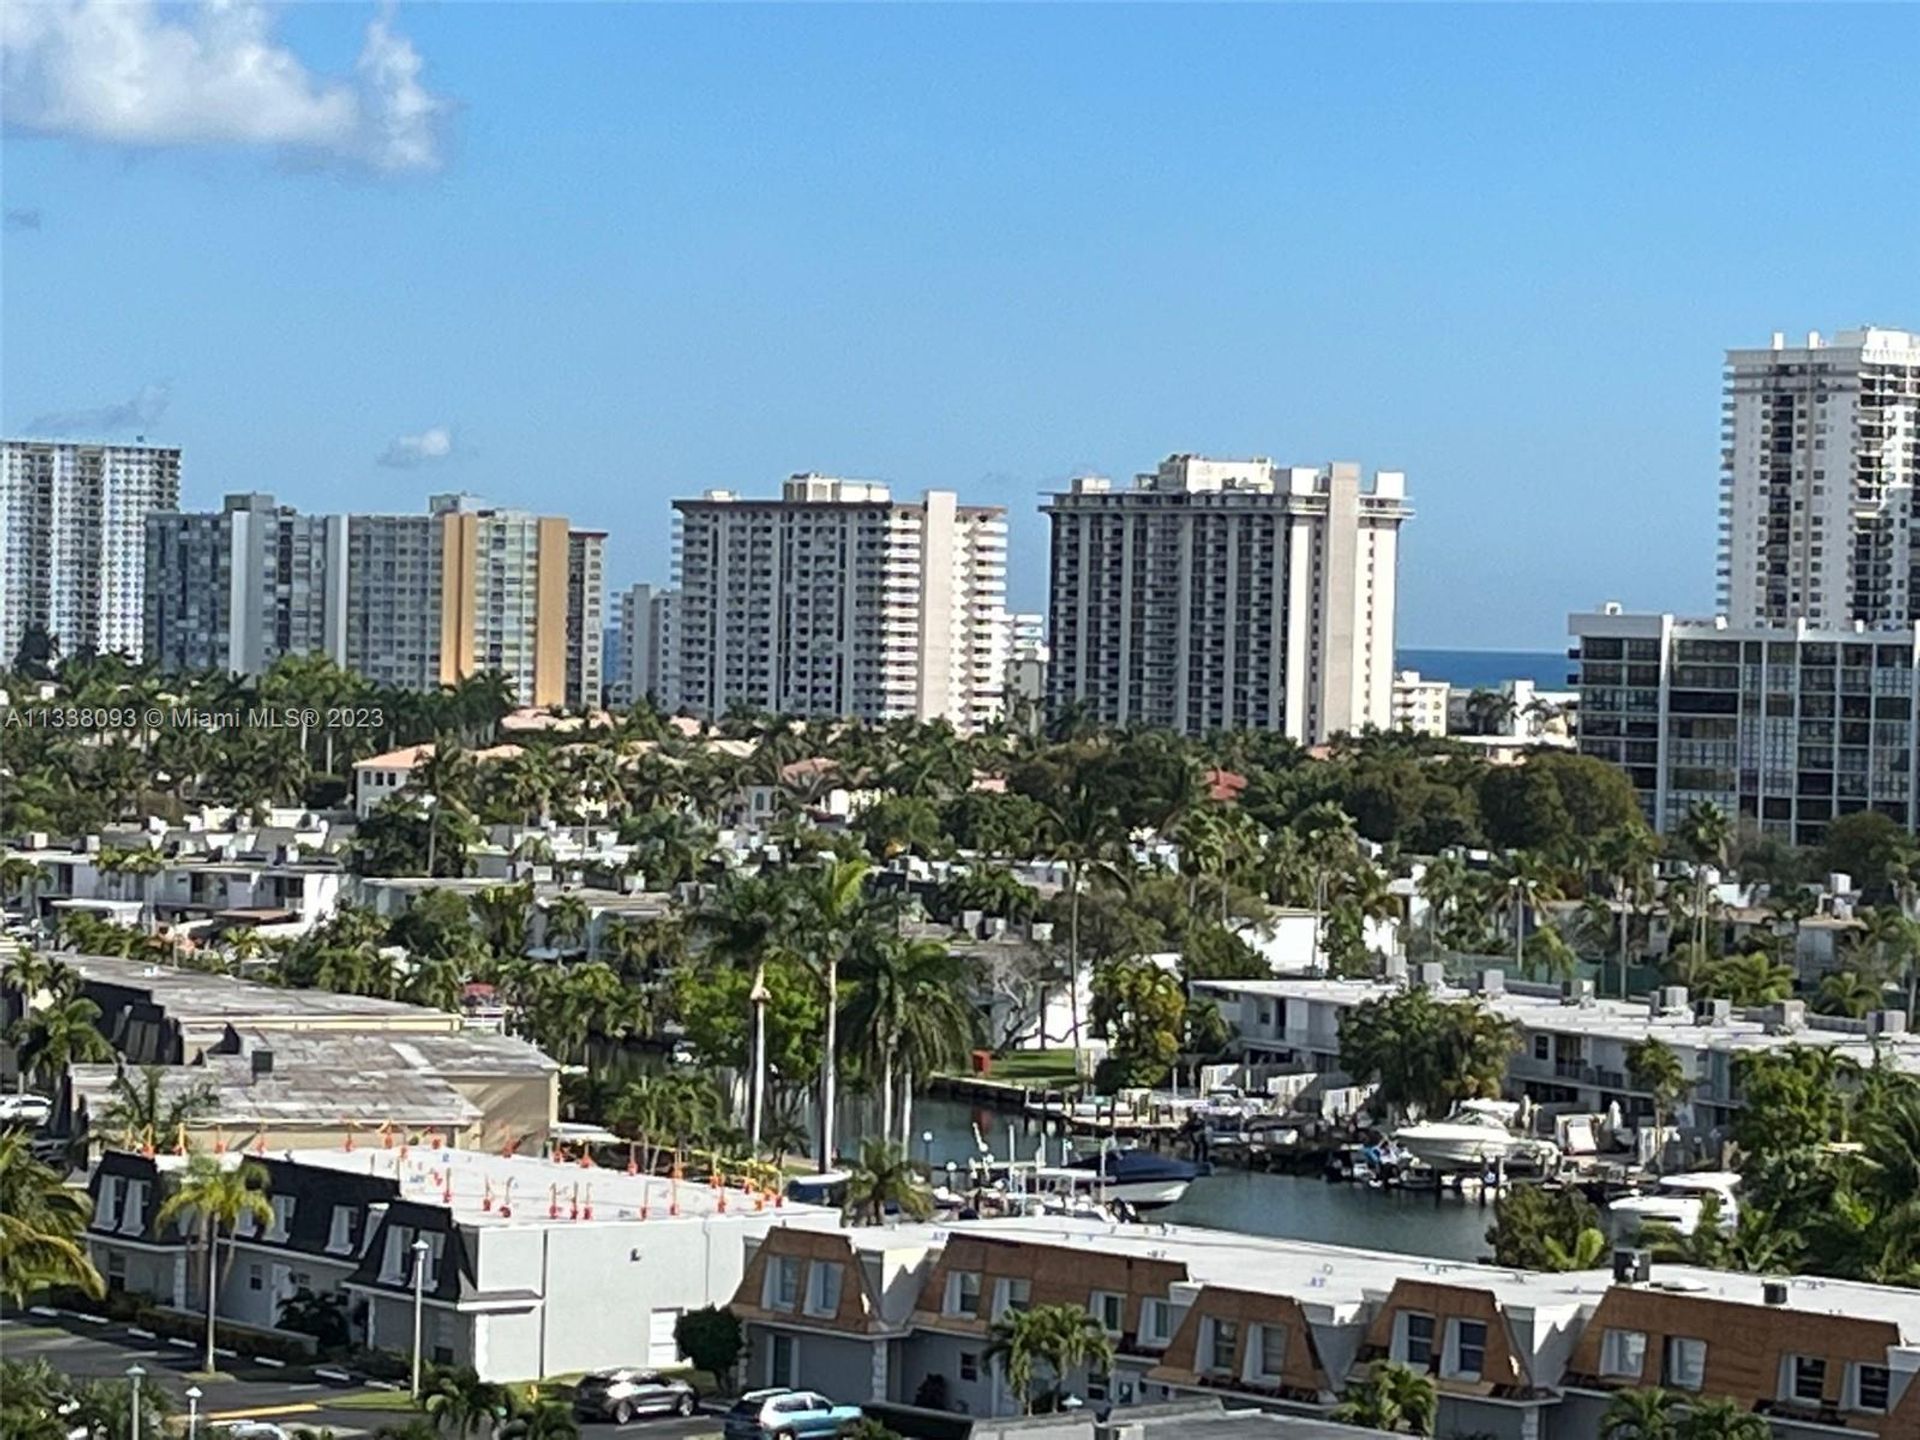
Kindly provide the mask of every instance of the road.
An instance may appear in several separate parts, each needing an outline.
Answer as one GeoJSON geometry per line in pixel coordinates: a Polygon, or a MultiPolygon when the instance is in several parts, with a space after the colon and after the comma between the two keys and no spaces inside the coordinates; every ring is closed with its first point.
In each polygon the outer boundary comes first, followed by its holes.
{"type": "MultiPolygon", "coordinates": [[[[204,1393],[199,1403],[200,1434],[225,1420],[260,1419],[290,1428],[330,1429],[343,1440],[370,1435],[382,1425],[403,1423],[407,1417],[405,1395],[355,1379],[344,1380],[293,1367],[276,1368],[235,1358],[220,1361],[232,1379],[199,1383],[204,1393]],[[364,1408],[365,1401],[392,1400],[393,1411],[364,1408]]],[[[122,1378],[135,1363],[147,1372],[142,1384],[170,1390],[182,1415],[188,1411],[184,1393],[201,1362],[200,1349],[133,1333],[125,1326],[75,1316],[31,1314],[0,1320],[0,1358],[22,1361],[42,1359],[63,1375],[76,1378],[122,1378]]],[[[713,1416],[638,1421],[623,1429],[610,1423],[582,1425],[583,1440],[718,1440],[720,1422],[713,1416]]]]}

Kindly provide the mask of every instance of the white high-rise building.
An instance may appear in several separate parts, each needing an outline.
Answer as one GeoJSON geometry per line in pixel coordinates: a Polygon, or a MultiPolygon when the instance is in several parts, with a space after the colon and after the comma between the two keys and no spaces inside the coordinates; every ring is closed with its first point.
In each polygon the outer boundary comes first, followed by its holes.
{"type": "Polygon", "coordinates": [[[38,627],[56,640],[60,655],[71,655],[85,648],[140,657],[143,641],[146,516],[178,507],[181,451],[174,447],[9,440],[0,443],[0,661],[10,662],[28,629],[38,627]]]}
{"type": "Polygon", "coordinates": [[[676,501],[678,603],[673,615],[673,660],[680,704],[696,715],[714,716],[739,703],[780,714],[877,720],[945,718],[963,733],[978,730],[1001,716],[1007,648],[1005,600],[1006,521],[1000,507],[960,506],[952,492],[931,490],[917,503],[894,500],[887,485],[807,474],[788,479],[779,500],[754,500],[717,490],[700,499],[676,501]]]}
{"type": "Polygon", "coordinates": [[[677,688],[673,679],[673,615],[678,597],[670,588],[645,583],[633,585],[620,595],[617,651],[618,683],[609,687],[615,702],[628,705],[645,698],[661,710],[671,710],[678,705],[677,688]]]}
{"type": "Polygon", "coordinates": [[[1776,332],[1769,348],[1728,351],[1725,380],[1718,600],[1733,625],[1789,626],[1802,619],[1814,626],[1907,625],[1920,616],[1920,521],[1914,499],[1920,476],[1920,334],[1865,327],[1791,346],[1776,332]]]}
{"type": "Polygon", "coordinates": [[[1162,726],[1190,734],[1237,728],[1272,729],[1308,742],[1393,722],[1394,633],[1398,532],[1409,516],[1403,473],[1382,471],[1363,489],[1359,466],[1281,467],[1264,458],[1239,461],[1176,454],[1123,490],[1101,477],[1082,477],[1042,508],[1052,519],[1049,707],[1056,714],[1075,707],[1100,724],[1162,726]]]}

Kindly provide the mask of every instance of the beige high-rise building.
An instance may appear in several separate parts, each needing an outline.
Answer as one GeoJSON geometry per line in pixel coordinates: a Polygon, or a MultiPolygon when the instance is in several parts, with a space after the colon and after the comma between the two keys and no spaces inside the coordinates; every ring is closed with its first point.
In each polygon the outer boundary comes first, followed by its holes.
{"type": "Polygon", "coordinates": [[[469,497],[442,495],[431,498],[428,508],[437,522],[440,553],[438,683],[450,685],[479,672],[495,670],[505,674],[522,704],[582,707],[600,704],[600,642],[604,533],[571,531],[567,519],[477,505],[469,497]]]}
{"type": "Polygon", "coordinates": [[[181,456],[178,448],[55,441],[0,441],[0,664],[11,662],[29,628],[37,628],[56,640],[59,654],[69,656],[85,649],[142,656],[145,602],[146,516],[175,509],[178,504],[181,456]]]}
{"type": "Polygon", "coordinates": [[[696,715],[713,716],[739,703],[781,714],[879,720],[945,718],[964,733],[983,728],[1001,715],[1007,647],[1005,609],[1006,521],[1000,507],[961,506],[952,492],[930,490],[920,502],[895,501],[887,485],[807,474],[788,479],[779,500],[749,500],[721,490],[675,504],[677,526],[673,672],[680,704],[696,715]]]}
{"type": "Polygon", "coordinates": [[[1341,463],[1322,468],[1281,467],[1264,458],[1231,461],[1177,454],[1124,490],[1099,477],[1082,477],[1042,508],[1052,521],[1049,707],[1055,715],[1074,708],[1103,724],[1157,726],[1195,734],[1234,728],[1271,729],[1307,742],[1392,723],[1398,529],[1409,516],[1403,473],[1381,471],[1363,488],[1359,466],[1341,463]]]}
{"type": "Polygon", "coordinates": [[[1905,626],[1920,618],[1920,513],[1914,506],[1920,482],[1920,333],[1864,327],[1792,346],[1777,332],[1769,348],[1728,351],[1725,378],[1718,601],[1734,626],[1790,626],[1802,619],[1814,627],[1851,624],[1905,626]]]}

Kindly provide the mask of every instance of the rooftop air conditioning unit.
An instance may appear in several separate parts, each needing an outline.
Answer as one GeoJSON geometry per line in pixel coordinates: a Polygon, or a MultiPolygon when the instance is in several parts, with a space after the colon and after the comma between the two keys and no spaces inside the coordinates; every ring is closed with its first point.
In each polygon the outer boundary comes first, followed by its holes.
{"type": "Polygon", "coordinates": [[[1479,989],[1481,994],[1487,996],[1497,996],[1505,993],[1504,969],[1494,967],[1481,970],[1479,978],[1479,989]]]}
{"type": "Polygon", "coordinates": [[[1424,962],[1418,967],[1417,982],[1420,988],[1431,991],[1439,991],[1445,984],[1445,967],[1439,962],[1424,962]]]}
{"type": "Polygon", "coordinates": [[[1595,982],[1589,978],[1575,978],[1564,981],[1562,988],[1562,1003],[1571,1006],[1591,1006],[1595,999],[1595,982]]]}
{"type": "Polygon", "coordinates": [[[1904,1010],[1893,1009],[1872,1011],[1867,1018],[1867,1033],[1871,1036],[1894,1036],[1908,1034],[1908,1015],[1904,1010]]]}
{"type": "Polygon", "coordinates": [[[1763,1283],[1763,1299],[1766,1306],[1778,1307],[1787,1305],[1789,1290],[1787,1282],[1783,1280],[1768,1280],[1763,1283]]]}
{"type": "Polygon", "coordinates": [[[1673,985],[1660,988],[1662,1012],[1668,1014],[1687,1014],[1689,1009],[1689,993],[1686,986],[1673,985]]]}
{"type": "Polygon", "coordinates": [[[1699,1024],[1711,1026],[1727,1024],[1731,1020],[1732,1002],[1726,998],[1709,997],[1696,1002],[1694,1006],[1695,1019],[1699,1024]]]}

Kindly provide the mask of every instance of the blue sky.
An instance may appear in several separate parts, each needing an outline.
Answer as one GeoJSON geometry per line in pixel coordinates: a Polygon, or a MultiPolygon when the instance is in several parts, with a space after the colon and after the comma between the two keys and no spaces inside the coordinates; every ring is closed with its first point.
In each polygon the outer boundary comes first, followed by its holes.
{"type": "Polygon", "coordinates": [[[190,8],[133,5],[112,14],[113,44],[145,46],[156,79],[108,105],[86,70],[103,51],[99,11],[49,5],[7,38],[2,416],[9,435],[57,414],[184,446],[188,504],[259,487],[308,509],[415,509],[433,489],[463,489],[606,529],[615,581],[666,577],[670,498],[718,485],[766,493],[799,468],[885,478],[906,493],[937,485],[1011,510],[1014,603],[1039,609],[1046,584],[1040,494],[1083,467],[1125,476],[1178,449],[1406,469],[1418,514],[1403,537],[1402,643],[1549,649],[1563,643],[1565,612],[1603,600],[1696,611],[1711,604],[1721,350],[1783,331],[1920,323],[1920,129],[1912,112],[1920,13],[1908,7],[808,7],[469,4],[239,9],[239,39],[190,8]],[[270,93],[236,86],[233,54],[284,58],[270,93]]]}

